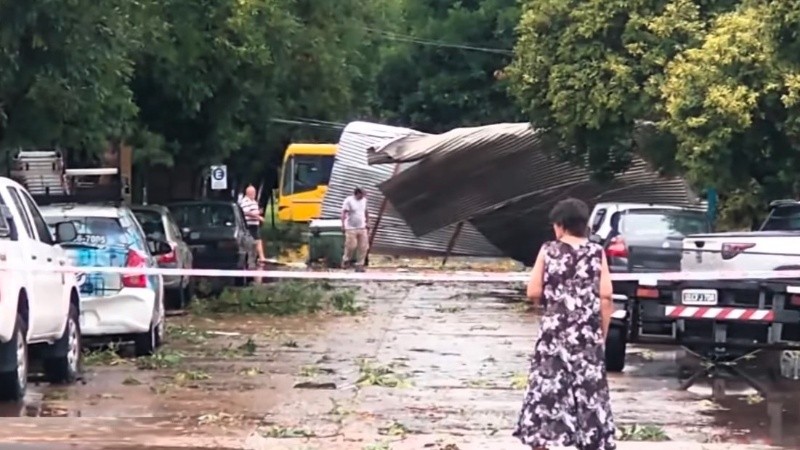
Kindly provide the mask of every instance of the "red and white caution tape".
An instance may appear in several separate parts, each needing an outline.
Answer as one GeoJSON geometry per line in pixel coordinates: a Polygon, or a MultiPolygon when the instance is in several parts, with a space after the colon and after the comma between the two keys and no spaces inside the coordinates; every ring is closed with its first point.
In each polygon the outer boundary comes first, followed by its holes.
{"type": "Polygon", "coordinates": [[[678,319],[699,319],[720,320],[743,321],[773,322],[775,316],[772,310],[749,308],[715,307],[674,306],[673,306],[665,306],[665,312],[667,317],[678,319]]]}
{"type": "MultiPolygon", "coordinates": [[[[529,280],[530,274],[526,272],[429,271],[370,270],[366,272],[333,271],[273,270],[236,270],[157,268],[95,267],[33,265],[17,266],[0,265],[0,270],[11,271],[50,271],[72,273],[111,273],[125,275],[153,275],[174,276],[255,278],[358,281],[384,281],[488,283],[523,283],[529,280]]],[[[727,280],[762,280],[797,279],[800,286],[800,270],[781,270],[777,271],[673,272],[659,273],[615,273],[611,275],[613,281],[638,281],[640,285],[655,286],[658,281],[727,280]]]]}

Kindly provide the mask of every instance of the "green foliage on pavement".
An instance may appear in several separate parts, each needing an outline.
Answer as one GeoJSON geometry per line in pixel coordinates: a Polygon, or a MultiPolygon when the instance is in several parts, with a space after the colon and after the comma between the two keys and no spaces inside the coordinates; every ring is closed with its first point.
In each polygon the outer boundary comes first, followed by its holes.
{"type": "Polygon", "coordinates": [[[355,292],[349,289],[334,288],[323,283],[311,282],[299,280],[290,280],[260,285],[255,285],[244,288],[226,289],[218,297],[212,298],[198,299],[191,304],[192,312],[200,315],[207,314],[233,313],[238,314],[261,314],[279,316],[283,316],[303,314],[312,314],[328,310],[340,312],[347,314],[355,314],[362,311],[362,307],[356,304],[355,292]]]}

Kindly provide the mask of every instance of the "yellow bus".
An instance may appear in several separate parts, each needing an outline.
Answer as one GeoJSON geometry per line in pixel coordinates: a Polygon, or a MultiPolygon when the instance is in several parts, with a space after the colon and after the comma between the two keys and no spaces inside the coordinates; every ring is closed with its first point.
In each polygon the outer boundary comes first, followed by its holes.
{"type": "Polygon", "coordinates": [[[288,146],[285,152],[282,166],[278,202],[278,219],[282,221],[306,223],[320,216],[322,203],[330,178],[336,151],[336,144],[321,144],[295,143],[288,146]]]}

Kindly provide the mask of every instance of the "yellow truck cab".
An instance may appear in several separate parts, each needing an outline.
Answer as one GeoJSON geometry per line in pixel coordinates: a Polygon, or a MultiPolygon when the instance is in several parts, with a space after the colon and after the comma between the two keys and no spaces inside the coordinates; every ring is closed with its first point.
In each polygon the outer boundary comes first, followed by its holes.
{"type": "Polygon", "coordinates": [[[278,219],[282,221],[307,223],[320,216],[322,202],[328,186],[335,157],[336,149],[336,144],[323,144],[295,143],[288,146],[284,156],[281,173],[281,182],[278,201],[278,219]]]}

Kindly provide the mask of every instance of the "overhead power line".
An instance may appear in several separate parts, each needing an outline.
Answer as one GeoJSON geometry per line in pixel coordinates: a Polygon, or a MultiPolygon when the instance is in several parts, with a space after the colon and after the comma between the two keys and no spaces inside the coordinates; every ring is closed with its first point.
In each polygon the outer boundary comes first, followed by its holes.
{"type": "Polygon", "coordinates": [[[507,56],[514,56],[513,50],[507,49],[487,47],[469,44],[455,43],[438,40],[425,39],[412,36],[369,27],[363,28],[369,32],[380,36],[386,39],[395,41],[412,43],[416,44],[442,48],[448,48],[472,51],[493,54],[497,54],[507,56]]]}

